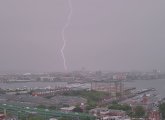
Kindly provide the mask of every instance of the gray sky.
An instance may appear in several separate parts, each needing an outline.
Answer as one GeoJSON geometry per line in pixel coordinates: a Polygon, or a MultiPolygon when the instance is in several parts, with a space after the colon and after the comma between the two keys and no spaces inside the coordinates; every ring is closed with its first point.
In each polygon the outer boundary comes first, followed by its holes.
{"type": "MultiPolygon", "coordinates": [[[[67,45],[65,49],[65,54],[69,70],[78,70],[84,67],[89,70],[97,70],[124,71],[139,70],[148,71],[156,68],[165,71],[165,56],[164,52],[165,40],[165,0],[72,0],[73,12],[69,27],[65,30],[65,36],[67,41],[67,45]]],[[[63,43],[61,33],[63,26],[65,25],[67,16],[69,11],[68,0],[0,0],[0,71],[24,71],[29,72],[33,71],[37,72],[50,71],[62,71],[64,70],[62,57],[60,51],[63,43]]]]}

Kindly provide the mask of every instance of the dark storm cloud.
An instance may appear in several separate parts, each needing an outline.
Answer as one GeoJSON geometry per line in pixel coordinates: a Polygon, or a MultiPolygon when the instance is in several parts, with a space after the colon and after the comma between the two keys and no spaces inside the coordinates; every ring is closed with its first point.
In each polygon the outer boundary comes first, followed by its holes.
{"type": "MultiPolygon", "coordinates": [[[[154,68],[157,68],[165,71],[163,66],[165,59],[164,51],[165,27],[164,21],[165,21],[164,9],[165,1],[163,0],[133,0],[72,0],[73,10],[73,15],[70,24],[65,33],[67,40],[67,45],[65,49],[65,53],[68,67],[71,70],[79,69],[82,67],[93,70],[115,70],[119,71],[140,70],[150,70],[154,68]]],[[[0,64],[0,71],[59,71],[64,70],[62,58],[60,52],[62,45],[61,31],[66,21],[69,10],[68,1],[66,0],[10,0],[0,0],[0,53],[1,57],[0,64]]]]}

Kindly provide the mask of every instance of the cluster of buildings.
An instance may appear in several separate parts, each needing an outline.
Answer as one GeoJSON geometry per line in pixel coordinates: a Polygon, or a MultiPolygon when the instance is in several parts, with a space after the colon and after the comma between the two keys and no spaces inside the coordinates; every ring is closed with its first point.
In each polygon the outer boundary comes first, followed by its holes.
{"type": "Polygon", "coordinates": [[[161,116],[160,112],[156,110],[153,110],[149,112],[148,115],[148,120],[161,120],[162,119],[161,116]]]}
{"type": "MultiPolygon", "coordinates": [[[[71,96],[63,96],[60,94],[62,91],[67,92],[65,91],[69,92],[71,89],[67,88],[63,88],[61,92],[59,88],[57,89],[37,89],[33,91],[32,91],[31,95],[27,94],[19,94],[21,95],[15,94],[16,95],[10,94],[1,94],[0,97],[0,104],[9,104],[17,106],[31,107],[35,108],[42,105],[47,107],[48,108],[53,106],[59,110],[66,113],[70,112],[74,112],[73,111],[77,105],[84,109],[87,104],[87,99],[81,97],[71,96]],[[55,97],[48,98],[50,99],[44,97],[48,95],[48,96],[51,95],[55,97]]],[[[136,106],[142,106],[145,110],[147,114],[147,120],[160,120],[161,117],[158,108],[159,102],[161,99],[159,95],[157,94],[156,90],[152,88],[150,89],[144,89],[140,91],[137,91],[134,89],[123,90],[123,86],[120,82],[116,82],[112,81],[112,83],[106,83],[96,82],[91,84],[93,84],[91,88],[93,88],[91,90],[101,91],[108,92],[116,94],[122,92],[124,96],[126,90],[130,96],[124,99],[119,100],[119,104],[126,104],[130,106],[131,106],[133,112],[136,106]]],[[[126,112],[122,110],[119,110],[109,109],[105,107],[97,107],[95,108],[90,110],[89,113],[97,118],[97,120],[131,120],[130,116],[129,118],[126,112]]],[[[112,102],[108,101],[109,105],[112,102]]]]}
{"type": "Polygon", "coordinates": [[[31,91],[31,95],[34,96],[43,96],[41,97],[48,96],[53,96],[61,94],[65,92],[67,92],[71,90],[70,88],[64,87],[60,87],[62,88],[48,89],[36,89],[31,91]]]}
{"type": "Polygon", "coordinates": [[[0,82],[32,82],[36,81],[43,82],[55,82],[59,81],[76,82],[87,82],[101,80],[108,80],[106,79],[115,80],[126,80],[149,79],[156,79],[165,78],[165,74],[160,72],[159,70],[154,70],[150,72],[111,72],[93,71],[95,72],[87,71],[76,71],[65,73],[60,72],[52,73],[41,73],[33,74],[29,73],[19,74],[1,74],[0,77],[0,82]]]}
{"type": "Polygon", "coordinates": [[[89,113],[95,116],[97,120],[129,120],[131,119],[127,116],[125,111],[119,110],[114,110],[106,108],[97,108],[90,110],[90,112],[89,113]]]}
{"type": "Polygon", "coordinates": [[[161,99],[161,98],[155,89],[148,89],[144,90],[140,92],[137,93],[136,96],[132,97],[120,102],[122,104],[127,104],[133,106],[138,106],[138,105],[142,106],[146,109],[151,110],[149,109],[157,108],[161,99]]]}
{"type": "Polygon", "coordinates": [[[137,92],[137,94],[133,97],[132,97],[120,102],[120,104],[126,104],[131,106],[132,110],[133,111],[135,110],[133,109],[137,106],[142,106],[144,108],[147,118],[145,119],[150,120],[161,120],[161,113],[159,111],[159,105],[162,99],[159,95],[155,89],[147,89],[143,90],[141,92],[137,92]]]}
{"type": "MultiPolygon", "coordinates": [[[[99,91],[109,93],[109,97],[102,99],[99,105],[111,104],[111,102],[115,100],[121,104],[126,104],[132,107],[132,112],[136,106],[142,106],[145,110],[147,114],[147,120],[160,120],[161,118],[158,108],[159,102],[161,99],[157,93],[155,89],[147,89],[138,91],[134,88],[125,88],[123,82],[124,80],[145,79],[157,79],[163,77],[163,74],[160,74],[157,70],[149,73],[141,73],[137,72],[129,73],[115,73],[103,72],[99,71],[95,72],[79,71],[81,72],[61,73],[57,73],[35,74],[29,74],[31,73],[26,74],[4,75],[0,75],[0,81],[3,82],[48,82],[52,83],[60,81],[68,83],[61,86],[57,86],[46,88],[39,88],[33,89],[27,88],[11,90],[12,89],[0,90],[0,104],[9,104],[17,106],[34,107],[34,108],[43,105],[49,108],[53,106],[57,108],[63,112],[72,112],[78,104],[81,108],[85,108],[88,102],[85,98],[73,96],[63,96],[63,92],[64,93],[74,90],[80,90],[84,89],[88,90],[99,91]],[[45,98],[51,96],[49,99],[45,98]]],[[[97,118],[97,120],[130,120],[131,118],[127,116],[127,112],[120,110],[116,110],[99,107],[89,110],[89,113],[97,118]]]]}

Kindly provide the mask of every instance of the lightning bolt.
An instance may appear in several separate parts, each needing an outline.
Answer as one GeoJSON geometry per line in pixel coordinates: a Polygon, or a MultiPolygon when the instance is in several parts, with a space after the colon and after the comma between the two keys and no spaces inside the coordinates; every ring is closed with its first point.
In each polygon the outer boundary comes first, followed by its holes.
{"type": "Polygon", "coordinates": [[[69,13],[67,19],[67,20],[62,30],[62,35],[63,45],[61,49],[61,54],[63,61],[64,68],[67,72],[68,68],[66,62],[65,53],[64,55],[64,50],[66,46],[65,32],[65,31],[68,27],[69,26],[72,15],[72,4],[71,0],[68,0],[69,9],[69,13]]]}

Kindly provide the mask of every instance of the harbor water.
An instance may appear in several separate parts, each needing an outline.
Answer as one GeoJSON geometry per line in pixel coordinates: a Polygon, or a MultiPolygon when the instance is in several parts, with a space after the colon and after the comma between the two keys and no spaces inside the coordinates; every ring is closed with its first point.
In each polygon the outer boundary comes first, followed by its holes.
{"type": "MultiPolygon", "coordinates": [[[[155,88],[162,97],[165,97],[165,79],[159,79],[155,80],[138,80],[128,81],[124,82],[125,87],[136,87],[138,89],[153,88],[155,88]]],[[[29,88],[44,88],[49,87],[53,88],[63,86],[70,86],[66,83],[68,82],[24,82],[26,83],[20,82],[22,83],[0,83],[0,88],[5,89],[9,88],[13,89],[26,87],[29,88]]],[[[88,87],[90,86],[89,84],[88,87]]]]}

